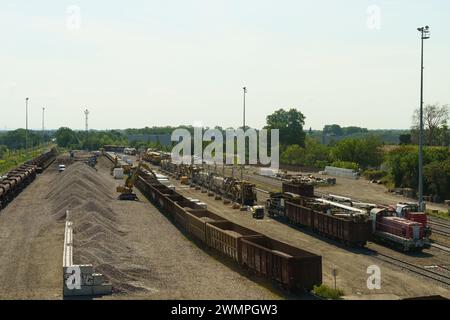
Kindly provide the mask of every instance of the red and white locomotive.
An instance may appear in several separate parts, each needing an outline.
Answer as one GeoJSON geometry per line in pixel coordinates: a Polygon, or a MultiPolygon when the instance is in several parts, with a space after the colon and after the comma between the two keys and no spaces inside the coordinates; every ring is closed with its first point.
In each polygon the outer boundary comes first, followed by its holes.
{"type": "MultiPolygon", "coordinates": [[[[403,217],[398,216],[397,212],[391,208],[382,207],[384,208],[373,208],[370,213],[372,222],[373,236],[375,240],[388,243],[397,247],[398,247],[404,251],[421,250],[430,247],[430,243],[428,237],[428,230],[426,224],[403,217]]],[[[407,215],[409,216],[423,221],[423,216],[418,214],[413,215],[407,215]]]]}

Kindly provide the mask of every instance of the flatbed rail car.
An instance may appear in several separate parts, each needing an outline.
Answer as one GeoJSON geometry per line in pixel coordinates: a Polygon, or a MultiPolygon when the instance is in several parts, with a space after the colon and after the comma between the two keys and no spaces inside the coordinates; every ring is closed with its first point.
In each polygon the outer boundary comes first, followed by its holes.
{"type": "MultiPolygon", "coordinates": [[[[313,285],[319,285],[322,281],[322,272],[321,257],[287,245],[276,245],[277,241],[266,237],[257,232],[232,223],[209,211],[203,210],[195,203],[167,187],[148,177],[140,176],[136,184],[137,188],[169,217],[182,231],[195,237],[200,243],[229,258],[241,267],[252,270],[261,276],[282,284],[286,288],[292,291],[301,291],[307,289],[311,289],[313,285]],[[243,241],[252,239],[262,237],[269,239],[267,243],[258,243],[259,249],[263,250],[266,254],[274,256],[272,266],[279,269],[264,272],[258,271],[256,264],[243,264],[242,255],[242,247],[243,241]],[[306,273],[314,276],[308,281],[304,281],[303,277],[306,273]],[[282,261],[274,263],[278,256],[284,257],[282,261]],[[305,253],[302,255],[296,255],[291,252],[296,251],[305,253]],[[316,260],[311,261],[312,255],[316,260]]],[[[258,251],[248,251],[246,256],[248,261],[257,259],[258,251]],[[254,254],[254,258],[250,258],[250,254],[254,254]]]]}
{"type": "Polygon", "coordinates": [[[37,173],[41,173],[54,162],[56,158],[57,152],[56,148],[52,148],[52,149],[46,152],[27,162],[26,163],[26,164],[31,165],[35,165],[37,168],[37,173]]]}
{"type": "Polygon", "coordinates": [[[371,222],[365,217],[358,216],[354,217],[342,217],[314,210],[300,204],[287,201],[285,207],[285,217],[288,223],[306,227],[319,234],[339,241],[349,246],[363,246],[372,239],[371,232],[371,222]]]}
{"type": "Polygon", "coordinates": [[[4,208],[22,191],[32,182],[35,180],[37,173],[42,173],[44,169],[48,167],[56,158],[56,149],[52,149],[28,161],[24,164],[8,172],[4,177],[0,179],[0,211],[4,208]]]}

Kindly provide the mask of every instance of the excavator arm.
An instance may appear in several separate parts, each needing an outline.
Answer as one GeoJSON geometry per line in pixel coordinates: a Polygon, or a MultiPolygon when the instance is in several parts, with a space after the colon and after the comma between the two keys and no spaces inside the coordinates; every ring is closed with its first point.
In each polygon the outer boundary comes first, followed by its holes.
{"type": "Polygon", "coordinates": [[[117,188],[117,192],[121,193],[119,197],[119,199],[124,200],[132,200],[136,199],[136,195],[133,192],[133,188],[135,184],[140,172],[142,168],[146,169],[156,180],[156,175],[150,167],[145,163],[141,161],[139,161],[139,163],[137,167],[133,170],[132,169],[132,173],[126,180],[124,186],[118,186],[117,188]]]}

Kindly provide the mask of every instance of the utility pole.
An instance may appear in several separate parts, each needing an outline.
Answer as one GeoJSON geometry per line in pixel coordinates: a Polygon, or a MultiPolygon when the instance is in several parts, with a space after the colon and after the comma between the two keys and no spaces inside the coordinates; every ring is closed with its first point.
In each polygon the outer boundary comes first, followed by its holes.
{"type": "Polygon", "coordinates": [[[27,153],[28,149],[28,103],[29,99],[27,96],[26,101],[26,124],[25,128],[26,126],[25,135],[25,153],[27,153]]]}
{"type": "Polygon", "coordinates": [[[418,183],[419,201],[419,207],[421,211],[425,211],[425,205],[423,199],[423,133],[424,129],[423,122],[423,82],[424,60],[424,40],[430,38],[429,26],[425,26],[417,29],[421,34],[421,77],[420,100],[420,113],[419,120],[420,124],[419,133],[419,179],[418,183]]]}
{"type": "Polygon", "coordinates": [[[84,112],[85,116],[85,125],[86,141],[86,145],[89,151],[89,133],[88,120],[89,112],[87,108],[86,108],[84,112]]]}

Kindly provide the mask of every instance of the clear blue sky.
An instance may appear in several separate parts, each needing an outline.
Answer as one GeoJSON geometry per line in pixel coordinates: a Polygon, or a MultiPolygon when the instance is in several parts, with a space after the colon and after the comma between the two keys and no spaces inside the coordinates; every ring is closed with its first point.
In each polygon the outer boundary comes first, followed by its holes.
{"type": "Polygon", "coordinates": [[[425,43],[425,103],[450,103],[450,1],[442,0],[413,1],[401,0],[379,1],[350,0],[342,1],[196,0],[162,1],[48,1],[3,0],[0,5],[0,129],[24,127],[24,97],[30,97],[30,128],[41,128],[41,107],[47,107],[46,128],[64,127],[80,128],[84,127],[83,110],[86,106],[91,110],[90,127],[99,129],[188,124],[239,126],[242,122],[242,86],[247,85],[247,124],[256,127],[264,126],[266,115],[281,107],[296,107],[306,115],[306,127],[320,129],[325,124],[355,125],[370,128],[408,128],[419,100],[420,60],[418,27],[430,24],[433,37],[425,43]],[[80,9],[80,20],[73,9],[73,5],[80,9]]]}

